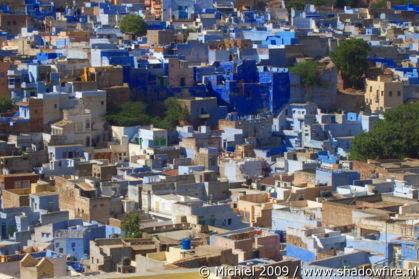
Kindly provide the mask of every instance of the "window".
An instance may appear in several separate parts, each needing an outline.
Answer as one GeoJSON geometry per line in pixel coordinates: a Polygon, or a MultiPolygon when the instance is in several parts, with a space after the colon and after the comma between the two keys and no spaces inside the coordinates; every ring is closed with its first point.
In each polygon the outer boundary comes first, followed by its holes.
{"type": "Polygon", "coordinates": [[[14,184],[14,188],[17,189],[26,189],[30,188],[30,181],[28,180],[24,180],[22,181],[15,181],[14,184]]]}
{"type": "Polygon", "coordinates": [[[392,97],[392,91],[389,91],[389,96],[392,97]]]}
{"type": "Polygon", "coordinates": [[[384,91],[381,91],[381,96],[384,96],[384,91]]]}
{"type": "Polygon", "coordinates": [[[56,110],[58,106],[56,105],[58,104],[54,104],[54,107],[56,110]]]}
{"type": "Polygon", "coordinates": [[[104,101],[101,101],[101,105],[103,106],[104,105],[104,101]]]}
{"type": "Polygon", "coordinates": [[[230,217],[228,220],[228,225],[231,225],[232,223],[232,219],[230,217]]]}
{"type": "Polygon", "coordinates": [[[214,226],[215,224],[215,215],[211,215],[210,217],[209,224],[210,226],[214,226]]]}
{"type": "Polygon", "coordinates": [[[401,96],[401,92],[399,90],[397,93],[397,96],[401,96]]]}
{"type": "Polygon", "coordinates": [[[248,91],[246,93],[246,98],[250,99],[251,97],[251,93],[252,92],[248,91]]]}
{"type": "Polygon", "coordinates": [[[71,246],[72,248],[76,247],[76,243],[74,242],[72,242],[71,246]]]}
{"type": "Polygon", "coordinates": [[[370,92],[372,92],[372,86],[370,86],[370,92]]]}

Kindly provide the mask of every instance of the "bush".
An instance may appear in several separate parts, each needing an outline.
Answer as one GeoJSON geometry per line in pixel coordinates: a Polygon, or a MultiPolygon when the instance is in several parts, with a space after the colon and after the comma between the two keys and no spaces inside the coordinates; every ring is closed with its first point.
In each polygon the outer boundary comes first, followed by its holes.
{"type": "Polygon", "coordinates": [[[351,38],[340,42],[336,52],[331,52],[330,56],[333,62],[336,66],[342,73],[344,75],[348,77],[352,84],[352,86],[359,87],[363,85],[364,81],[362,78],[364,74],[369,67],[369,63],[368,56],[369,46],[367,42],[362,39],[355,39],[351,38]]]}
{"type": "Polygon", "coordinates": [[[336,0],[335,5],[336,9],[337,8],[343,9],[345,7],[343,6],[347,6],[356,7],[357,6],[357,2],[359,1],[356,0],[336,0]]]}
{"type": "Polygon", "coordinates": [[[306,5],[302,2],[297,0],[292,0],[286,3],[287,10],[291,10],[291,8],[293,8],[297,10],[304,10],[305,6],[306,5]]]}
{"type": "Polygon", "coordinates": [[[15,108],[15,106],[12,100],[4,97],[0,97],[0,113],[5,113],[10,111],[15,108]]]}
{"type": "Polygon", "coordinates": [[[178,102],[176,98],[169,98],[162,102],[158,102],[148,105],[140,101],[134,102],[129,102],[122,105],[116,109],[107,113],[105,117],[109,124],[119,126],[125,126],[148,125],[152,124],[157,127],[167,129],[173,129],[180,124],[188,121],[189,115],[186,109],[178,102]]]}
{"type": "Polygon", "coordinates": [[[401,159],[406,157],[419,158],[419,102],[414,102],[401,105],[384,113],[384,120],[380,120],[376,122],[372,130],[368,133],[362,132],[353,139],[349,158],[352,160],[358,160],[365,161],[368,159],[390,159],[397,158],[401,159]]]}
{"type": "Polygon", "coordinates": [[[141,102],[129,102],[124,104],[118,108],[114,111],[109,112],[105,117],[105,118],[111,125],[122,126],[146,125],[150,124],[151,120],[150,116],[146,112],[147,105],[141,102]]]}
{"type": "Polygon", "coordinates": [[[320,77],[319,72],[319,64],[312,60],[305,60],[305,61],[298,63],[296,63],[291,69],[290,67],[290,72],[299,74],[300,76],[300,81],[302,85],[306,88],[317,87],[321,85],[320,77]]]}
{"type": "Polygon", "coordinates": [[[147,34],[148,25],[147,24],[141,16],[131,14],[126,16],[121,20],[120,24],[120,28],[121,32],[130,34],[138,36],[143,36],[147,34]]]}
{"type": "Polygon", "coordinates": [[[126,214],[124,218],[124,219],[121,220],[121,231],[125,233],[125,238],[141,238],[142,236],[142,231],[140,227],[140,223],[139,214],[135,213],[136,214],[126,214]]]}

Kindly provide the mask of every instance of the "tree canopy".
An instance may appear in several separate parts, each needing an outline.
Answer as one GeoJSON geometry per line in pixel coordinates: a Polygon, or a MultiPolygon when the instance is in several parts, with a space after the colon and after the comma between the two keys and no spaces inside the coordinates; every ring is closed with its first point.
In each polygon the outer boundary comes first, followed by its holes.
{"type": "Polygon", "coordinates": [[[133,214],[126,214],[124,218],[121,221],[121,229],[123,233],[124,231],[125,237],[126,238],[141,238],[142,236],[142,231],[140,227],[140,221],[138,212],[133,214]]]}
{"type": "Polygon", "coordinates": [[[190,34],[190,33],[195,32],[195,29],[189,28],[188,28],[184,31],[183,35],[185,43],[186,42],[190,34]]]}
{"type": "Polygon", "coordinates": [[[164,105],[166,109],[164,118],[159,121],[159,120],[154,124],[158,127],[167,129],[171,129],[175,128],[179,124],[187,122],[189,118],[189,114],[186,108],[179,103],[175,98],[169,98],[165,100],[164,105]]]}
{"type": "Polygon", "coordinates": [[[12,100],[4,97],[0,97],[0,113],[3,113],[11,111],[15,106],[12,100]]]}
{"type": "Polygon", "coordinates": [[[286,3],[287,10],[291,10],[291,8],[293,8],[297,10],[304,10],[305,5],[306,4],[302,2],[297,0],[291,0],[286,3]]]}
{"type": "Polygon", "coordinates": [[[344,75],[349,78],[353,86],[358,87],[362,85],[363,81],[362,77],[366,71],[369,67],[368,55],[369,47],[368,43],[362,39],[357,39],[351,38],[340,42],[336,52],[331,52],[330,56],[333,62],[336,66],[342,73],[344,75]]]}
{"type": "Polygon", "coordinates": [[[151,117],[147,113],[146,108],[147,110],[147,105],[141,102],[127,102],[116,109],[116,110],[108,112],[105,118],[111,125],[124,126],[147,125],[151,123],[151,117]]]}
{"type": "Polygon", "coordinates": [[[342,9],[346,6],[356,7],[357,6],[357,2],[359,1],[356,0],[336,0],[335,3],[335,7],[338,8],[342,9]]]}
{"type": "Polygon", "coordinates": [[[362,132],[353,139],[349,158],[353,160],[358,160],[365,161],[368,159],[387,159],[411,157],[412,158],[419,158],[419,102],[413,102],[401,105],[384,113],[384,120],[378,120],[370,132],[362,132]]]}
{"type": "Polygon", "coordinates": [[[143,19],[143,18],[137,15],[131,14],[126,16],[121,20],[120,24],[120,28],[121,32],[126,33],[132,34],[138,36],[143,36],[147,34],[148,25],[147,24],[143,19]]]}
{"type": "Polygon", "coordinates": [[[140,101],[126,103],[115,109],[107,113],[105,117],[109,124],[119,126],[151,125],[152,124],[158,128],[173,129],[179,124],[187,122],[189,118],[188,112],[184,106],[182,106],[176,98],[169,98],[162,102],[158,102],[148,105],[140,101]]]}
{"type": "Polygon", "coordinates": [[[325,5],[325,0],[311,0],[310,3],[311,4],[317,6],[317,7],[325,5]]]}
{"type": "MultiPolygon", "coordinates": [[[[391,3],[391,4],[396,5],[406,5],[410,2],[411,4],[415,6],[419,5],[419,0],[392,0],[391,3]]],[[[387,8],[387,0],[380,0],[376,2],[372,2],[369,7],[370,8],[372,9],[387,8]]]]}
{"type": "Polygon", "coordinates": [[[305,61],[298,63],[296,63],[291,69],[290,67],[290,72],[299,74],[300,76],[300,81],[302,85],[306,88],[316,87],[321,85],[321,82],[319,72],[319,67],[318,63],[312,60],[305,60],[305,61]]]}

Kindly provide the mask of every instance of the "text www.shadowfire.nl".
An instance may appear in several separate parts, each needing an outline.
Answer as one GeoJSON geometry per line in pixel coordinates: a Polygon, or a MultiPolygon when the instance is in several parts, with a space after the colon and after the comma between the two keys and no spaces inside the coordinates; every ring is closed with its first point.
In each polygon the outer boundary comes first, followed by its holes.
{"type": "Polygon", "coordinates": [[[327,277],[335,278],[338,277],[359,277],[357,276],[366,277],[382,278],[391,277],[411,277],[416,278],[418,275],[418,267],[407,269],[394,268],[386,266],[377,268],[366,267],[352,268],[347,267],[336,269],[331,269],[310,267],[301,269],[298,267],[290,269],[288,266],[263,266],[235,267],[228,267],[224,266],[211,268],[203,266],[198,270],[202,278],[208,278],[213,272],[215,276],[224,276],[243,277],[254,276],[263,277],[278,277],[283,276],[296,278],[301,276],[306,278],[327,277]]]}

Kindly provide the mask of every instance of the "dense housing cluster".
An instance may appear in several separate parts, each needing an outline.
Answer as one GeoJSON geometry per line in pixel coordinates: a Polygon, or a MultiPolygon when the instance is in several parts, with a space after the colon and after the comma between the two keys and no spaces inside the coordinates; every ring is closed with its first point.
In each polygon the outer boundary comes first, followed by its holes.
{"type": "MultiPolygon", "coordinates": [[[[130,272],[129,278],[201,278],[200,267],[254,268],[256,279],[269,267],[280,267],[283,277],[308,279],[307,269],[338,271],[343,268],[387,268],[405,271],[419,266],[419,117],[418,36],[419,6],[402,1],[390,2],[351,1],[354,7],[345,6],[346,1],[208,0],[0,0],[0,277],[29,279],[69,276],[90,276],[117,279],[130,272]]],[[[212,278],[234,278],[238,276],[211,273],[212,278]]]]}

